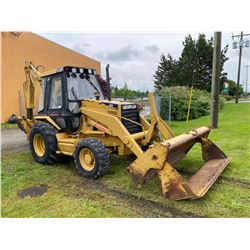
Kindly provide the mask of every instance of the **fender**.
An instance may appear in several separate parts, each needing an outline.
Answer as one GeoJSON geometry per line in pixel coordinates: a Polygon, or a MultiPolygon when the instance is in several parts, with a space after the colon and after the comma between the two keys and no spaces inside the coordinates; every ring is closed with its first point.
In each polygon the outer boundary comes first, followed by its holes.
{"type": "Polygon", "coordinates": [[[61,130],[60,126],[50,117],[48,116],[35,116],[34,119],[41,121],[47,120],[45,121],[47,121],[54,126],[57,130],[61,130]]]}

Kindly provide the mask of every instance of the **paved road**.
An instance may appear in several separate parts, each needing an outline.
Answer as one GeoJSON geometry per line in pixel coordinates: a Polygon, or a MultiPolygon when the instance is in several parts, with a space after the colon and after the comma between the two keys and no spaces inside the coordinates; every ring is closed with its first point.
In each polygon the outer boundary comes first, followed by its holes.
{"type": "Polygon", "coordinates": [[[26,134],[24,133],[19,129],[1,129],[1,149],[2,153],[9,152],[18,152],[22,151],[27,150],[29,149],[29,145],[26,139],[26,134]]]}
{"type": "Polygon", "coordinates": [[[239,100],[240,103],[246,103],[250,102],[250,100],[239,100]]]}

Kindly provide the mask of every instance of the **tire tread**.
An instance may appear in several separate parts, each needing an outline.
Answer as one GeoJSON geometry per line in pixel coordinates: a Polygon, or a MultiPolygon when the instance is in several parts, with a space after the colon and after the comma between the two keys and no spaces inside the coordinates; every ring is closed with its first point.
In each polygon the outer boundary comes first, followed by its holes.
{"type": "Polygon", "coordinates": [[[74,164],[75,162],[76,167],[81,174],[88,178],[92,178],[95,179],[104,175],[108,172],[109,166],[109,156],[105,147],[99,140],[90,137],[82,140],[78,143],[75,150],[73,155],[74,159],[74,164]],[[97,162],[96,167],[91,171],[84,171],[79,162],[78,157],[80,150],[85,147],[86,147],[90,149],[94,154],[97,158],[96,160],[97,162]]]}
{"type": "Polygon", "coordinates": [[[57,145],[57,141],[56,137],[57,131],[53,126],[47,123],[41,122],[40,122],[34,126],[31,130],[30,135],[31,140],[30,141],[30,148],[34,159],[38,162],[44,164],[52,164],[57,162],[59,158],[57,154],[56,155],[57,145]],[[47,143],[45,142],[46,149],[48,153],[47,154],[45,153],[46,156],[41,157],[37,156],[34,150],[33,145],[33,135],[38,134],[36,133],[40,133],[44,138],[45,136],[47,143]]]}

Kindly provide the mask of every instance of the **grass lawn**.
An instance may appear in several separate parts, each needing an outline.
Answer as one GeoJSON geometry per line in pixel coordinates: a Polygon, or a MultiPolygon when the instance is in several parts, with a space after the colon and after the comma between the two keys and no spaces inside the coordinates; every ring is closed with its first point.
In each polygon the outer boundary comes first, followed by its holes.
{"type": "Polygon", "coordinates": [[[18,128],[18,126],[15,122],[14,124],[8,123],[1,123],[1,127],[2,129],[5,128],[9,129],[10,128],[18,128]]]}
{"type": "MultiPolygon", "coordinates": [[[[97,180],[89,180],[82,177],[76,171],[72,160],[52,166],[44,166],[36,163],[29,152],[13,155],[2,155],[2,217],[9,217],[250,217],[250,194],[249,190],[250,182],[250,103],[240,103],[236,105],[230,103],[225,105],[219,116],[219,129],[212,131],[210,138],[229,156],[233,158],[231,162],[208,192],[202,199],[196,200],[170,201],[161,195],[159,180],[156,178],[140,189],[134,187],[125,168],[134,160],[129,158],[112,157],[109,174],[97,180]],[[25,188],[42,184],[49,186],[48,192],[37,198],[26,197],[22,199],[18,197],[17,192],[25,188]]],[[[184,171],[187,178],[203,164],[199,147],[195,147],[188,155],[187,159],[183,160],[177,167],[180,171],[184,171]]],[[[171,127],[176,135],[180,134],[194,128],[209,124],[209,117],[203,117],[196,120],[192,120],[187,124],[183,122],[171,122],[171,127]]]]}

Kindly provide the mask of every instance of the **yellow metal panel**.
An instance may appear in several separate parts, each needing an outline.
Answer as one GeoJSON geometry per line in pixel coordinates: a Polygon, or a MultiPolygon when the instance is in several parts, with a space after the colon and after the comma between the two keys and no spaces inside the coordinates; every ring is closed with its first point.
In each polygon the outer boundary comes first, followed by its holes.
{"type": "Polygon", "coordinates": [[[68,155],[71,155],[72,156],[74,152],[75,149],[75,145],[70,143],[58,142],[58,152],[68,155]]]}
{"type": "Polygon", "coordinates": [[[136,142],[134,139],[123,125],[120,120],[120,119],[107,113],[102,112],[102,110],[98,111],[87,104],[89,104],[93,105],[93,103],[83,101],[83,106],[80,111],[88,117],[91,117],[92,119],[97,121],[101,121],[102,125],[109,129],[111,131],[112,135],[113,136],[117,137],[132,151],[138,156],[142,154],[143,152],[140,147],[136,142]]]}
{"type": "Polygon", "coordinates": [[[55,69],[49,70],[42,73],[41,72],[41,77],[48,76],[46,75],[51,75],[57,73],[57,68],[55,69]]]}
{"type": "Polygon", "coordinates": [[[47,116],[35,116],[34,119],[41,120],[43,121],[44,120],[48,121],[50,123],[56,128],[59,130],[61,130],[61,129],[57,123],[55,122],[54,121],[51,117],[47,116]]]}

